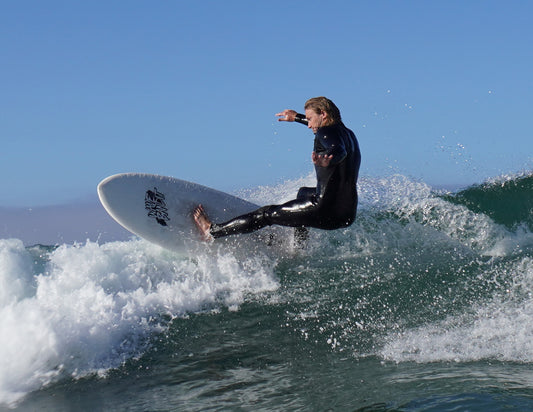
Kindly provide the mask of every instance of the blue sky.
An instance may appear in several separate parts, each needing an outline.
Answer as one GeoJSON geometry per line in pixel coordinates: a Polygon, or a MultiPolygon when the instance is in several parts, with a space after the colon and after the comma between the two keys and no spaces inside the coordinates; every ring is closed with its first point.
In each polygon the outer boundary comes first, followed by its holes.
{"type": "Polygon", "coordinates": [[[0,143],[1,207],[39,206],[73,202],[95,196],[97,182],[114,173],[134,171],[169,175],[228,191],[271,184],[311,173],[312,133],[301,125],[276,122],[275,113],[289,107],[301,111],[306,98],[325,95],[338,104],[345,122],[357,134],[363,154],[362,176],[386,176],[397,172],[435,185],[476,183],[503,174],[519,172],[533,168],[531,125],[533,102],[533,29],[531,23],[533,1],[142,1],[17,1],[0,2],[0,143]]]}

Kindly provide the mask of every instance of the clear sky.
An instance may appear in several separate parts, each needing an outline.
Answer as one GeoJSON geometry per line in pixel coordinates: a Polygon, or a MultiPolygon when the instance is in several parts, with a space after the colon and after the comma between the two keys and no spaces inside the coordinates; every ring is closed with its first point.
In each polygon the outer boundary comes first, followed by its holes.
{"type": "Polygon", "coordinates": [[[533,1],[333,1],[191,1],[55,1],[0,1],[0,207],[51,205],[72,202],[95,195],[98,181],[117,172],[143,172],[169,175],[228,191],[277,183],[311,173],[312,133],[302,125],[276,122],[275,113],[289,107],[302,112],[306,98],[325,95],[339,106],[345,123],[357,134],[363,154],[362,176],[385,176],[398,172],[434,185],[476,183],[497,176],[533,168],[532,112],[533,108],[533,1]]]}

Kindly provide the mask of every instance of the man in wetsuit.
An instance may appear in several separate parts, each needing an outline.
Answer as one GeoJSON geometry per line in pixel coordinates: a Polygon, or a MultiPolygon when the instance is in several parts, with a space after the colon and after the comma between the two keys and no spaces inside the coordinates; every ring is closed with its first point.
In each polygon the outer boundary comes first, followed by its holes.
{"type": "Polygon", "coordinates": [[[270,225],[279,225],[300,228],[310,227],[330,230],[350,226],[355,219],[358,199],[356,187],[361,159],[358,142],[354,133],[343,124],[339,110],[332,101],[324,97],[316,97],[308,100],[305,104],[305,116],[293,110],[285,110],[277,115],[279,121],[299,122],[308,126],[315,133],[314,148],[311,156],[316,169],[317,184],[315,188],[304,187],[299,190],[296,199],[280,205],[271,205],[262,207],[252,212],[235,218],[225,223],[215,223],[210,221],[201,204],[193,211],[193,218],[204,241],[233,234],[248,233],[270,225]]]}

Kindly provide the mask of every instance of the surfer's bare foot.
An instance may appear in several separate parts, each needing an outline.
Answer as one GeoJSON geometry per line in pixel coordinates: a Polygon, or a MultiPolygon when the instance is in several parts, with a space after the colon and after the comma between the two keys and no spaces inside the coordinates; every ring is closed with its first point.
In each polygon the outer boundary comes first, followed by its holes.
{"type": "Polygon", "coordinates": [[[213,240],[213,236],[210,234],[211,222],[208,217],[202,205],[200,203],[193,212],[193,219],[200,233],[201,239],[204,241],[209,241],[213,240]]]}

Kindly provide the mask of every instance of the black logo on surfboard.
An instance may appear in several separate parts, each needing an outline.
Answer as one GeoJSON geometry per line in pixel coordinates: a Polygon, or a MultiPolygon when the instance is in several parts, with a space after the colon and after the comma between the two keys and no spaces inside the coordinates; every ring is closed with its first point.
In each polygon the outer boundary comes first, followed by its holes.
{"type": "Polygon", "coordinates": [[[148,217],[154,217],[158,223],[163,226],[167,226],[167,223],[170,219],[168,215],[168,209],[165,200],[165,195],[157,190],[154,186],[154,190],[147,190],[145,196],[145,209],[148,210],[148,217]]]}

